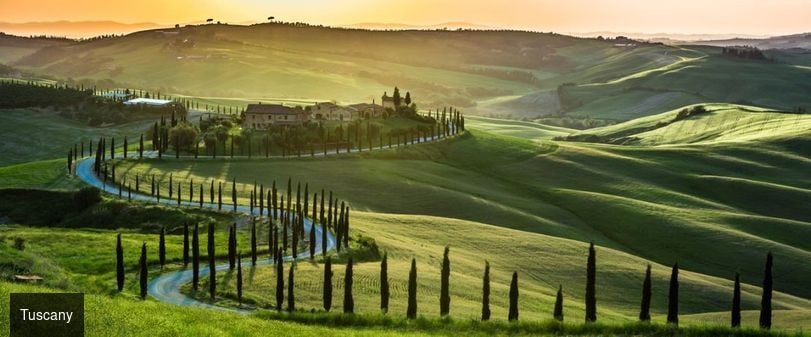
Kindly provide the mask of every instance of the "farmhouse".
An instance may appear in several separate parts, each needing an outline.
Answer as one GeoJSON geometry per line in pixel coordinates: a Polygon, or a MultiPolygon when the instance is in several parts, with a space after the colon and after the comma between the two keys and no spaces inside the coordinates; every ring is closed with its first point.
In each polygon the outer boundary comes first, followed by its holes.
{"type": "Polygon", "coordinates": [[[318,120],[349,121],[359,119],[361,115],[358,110],[352,107],[341,106],[330,102],[325,103],[318,103],[310,108],[312,118],[318,120]]]}
{"type": "Polygon", "coordinates": [[[379,118],[383,116],[384,108],[385,107],[375,104],[374,101],[371,103],[361,103],[350,105],[349,107],[353,108],[359,112],[360,116],[368,118],[379,118]]]}
{"type": "Polygon", "coordinates": [[[152,99],[144,98],[138,98],[132,99],[124,102],[123,105],[134,106],[141,105],[145,106],[154,107],[163,107],[168,105],[173,102],[170,100],[152,99]]]}
{"type": "Polygon", "coordinates": [[[388,96],[386,92],[384,92],[381,102],[382,102],[382,107],[385,111],[385,109],[390,109],[396,111],[397,111],[397,105],[396,105],[393,97],[388,96]]]}
{"type": "Polygon", "coordinates": [[[256,129],[266,129],[271,126],[277,125],[288,126],[292,126],[301,125],[308,121],[308,113],[299,107],[293,108],[278,104],[260,104],[249,104],[245,111],[245,118],[242,124],[243,128],[256,129]]]}

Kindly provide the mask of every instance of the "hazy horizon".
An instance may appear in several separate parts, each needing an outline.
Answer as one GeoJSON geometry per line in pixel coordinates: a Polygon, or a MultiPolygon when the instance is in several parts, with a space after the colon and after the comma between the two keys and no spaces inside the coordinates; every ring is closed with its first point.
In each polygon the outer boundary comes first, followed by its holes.
{"type": "Polygon", "coordinates": [[[796,0],[780,0],[767,2],[721,0],[710,3],[693,0],[676,2],[642,3],[632,0],[609,0],[596,3],[588,0],[574,0],[564,3],[551,0],[509,0],[496,4],[484,0],[460,1],[399,0],[382,3],[369,0],[349,0],[338,3],[326,0],[309,0],[299,1],[281,0],[270,3],[258,0],[235,0],[226,4],[212,0],[186,0],[170,1],[145,0],[135,6],[120,1],[78,0],[68,4],[55,0],[32,0],[24,2],[0,0],[4,13],[0,15],[0,23],[20,23],[66,21],[112,21],[123,24],[153,23],[162,26],[200,22],[209,18],[226,23],[241,24],[264,21],[270,15],[281,21],[298,21],[331,26],[347,26],[367,23],[400,24],[418,26],[429,26],[449,22],[462,22],[482,26],[568,33],[611,32],[633,32],[642,34],[733,35],[764,36],[787,35],[811,31],[805,17],[811,10],[811,2],[796,0]],[[120,10],[126,4],[126,10],[120,10]]]}

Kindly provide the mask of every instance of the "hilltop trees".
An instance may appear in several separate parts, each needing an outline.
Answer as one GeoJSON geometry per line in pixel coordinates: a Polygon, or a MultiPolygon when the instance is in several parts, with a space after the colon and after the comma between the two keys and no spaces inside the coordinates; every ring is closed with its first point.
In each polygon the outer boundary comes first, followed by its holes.
{"type": "Polygon", "coordinates": [[[123,290],[125,277],[124,270],[124,261],[123,252],[122,239],[121,234],[117,234],[116,253],[116,271],[117,289],[119,292],[123,290]]]}
{"type": "Polygon", "coordinates": [[[331,308],[332,304],[332,293],[333,289],[332,280],[333,275],[332,268],[331,257],[327,256],[324,266],[323,297],[323,306],[325,311],[329,312],[331,308]]]}
{"type": "Polygon", "coordinates": [[[441,278],[440,301],[440,316],[446,316],[449,314],[450,306],[449,283],[450,271],[450,263],[448,255],[449,253],[449,248],[450,247],[446,246],[444,251],[441,272],[441,278]]]}
{"type": "Polygon", "coordinates": [[[651,272],[651,266],[652,265],[648,264],[645,275],[645,278],[643,282],[643,287],[639,318],[640,321],[647,322],[651,320],[650,313],[651,299],[652,295],[651,272]]]}
{"type": "Polygon", "coordinates": [[[488,261],[485,261],[485,266],[483,279],[482,302],[482,309],[481,320],[486,321],[490,319],[491,314],[489,301],[490,293],[490,266],[488,261]]]}
{"type": "Polygon", "coordinates": [[[518,273],[514,272],[512,276],[512,280],[510,284],[509,297],[509,303],[508,320],[513,321],[517,320],[519,316],[518,301],[519,296],[518,281],[518,273]]]}
{"type": "Polygon", "coordinates": [[[773,281],[772,273],[773,263],[773,257],[771,252],[768,252],[764,273],[763,292],[761,302],[761,308],[759,322],[761,328],[767,330],[771,328],[772,322],[772,306],[771,299],[772,301],[773,281]]]}
{"type": "Polygon", "coordinates": [[[587,263],[587,277],[585,297],[585,302],[586,314],[585,318],[586,322],[596,322],[596,254],[593,242],[589,245],[589,253],[587,263]]]}
{"type": "Polygon", "coordinates": [[[416,262],[415,258],[412,258],[411,268],[409,274],[408,289],[407,319],[415,319],[417,315],[417,273],[416,262]]]}
{"type": "Polygon", "coordinates": [[[678,263],[673,265],[670,283],[668,301],[668,308],[667,321],[669,324],[678,325],[679,320],[678,316],[679,306],[679,287],[678,276],[679,270],[678,263]]]}

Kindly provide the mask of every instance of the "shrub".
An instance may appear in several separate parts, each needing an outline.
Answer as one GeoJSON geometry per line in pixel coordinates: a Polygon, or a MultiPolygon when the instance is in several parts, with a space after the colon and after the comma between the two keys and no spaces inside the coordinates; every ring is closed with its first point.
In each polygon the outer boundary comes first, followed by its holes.
{"type": "Polygon", "coordinates": [[[78,212],[79,211],[87,209],[90,207],[95,205],[101,201],[101,192],[98,188],[92,187],[85,187],[80,190],[74,194],[74,202],[78,212]]]}

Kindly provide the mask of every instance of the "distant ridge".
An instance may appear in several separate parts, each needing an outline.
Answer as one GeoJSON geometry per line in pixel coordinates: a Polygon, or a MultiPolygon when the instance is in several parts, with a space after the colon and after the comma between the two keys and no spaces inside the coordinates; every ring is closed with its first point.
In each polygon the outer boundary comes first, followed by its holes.
{"type": "Polygon", "coordinates": [[[375,30],[426,30],[447,29],[451,30],[464,29],[491,29],[498,28],[489,26],[465,22],[448,22],[430,25],[412,25],[400,23],[390,23],[369,22],[359,23],[338,26],[338,27],[375,30]]]}
{"type": "Polygon", "coordinates": [[[159,28],[161,25],[149,22],[133,23],[123,23],[112,21],[49,21],[47,22],[34,22],[16,23],[0,22],[0,32],[21,36],[42,35],[76,38],[90,37],[99,35],[118,34],[125,34],[145,30],[159,28]]]}

